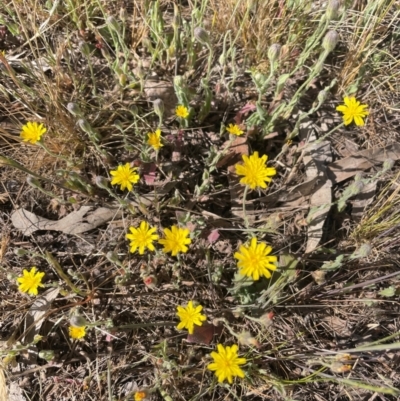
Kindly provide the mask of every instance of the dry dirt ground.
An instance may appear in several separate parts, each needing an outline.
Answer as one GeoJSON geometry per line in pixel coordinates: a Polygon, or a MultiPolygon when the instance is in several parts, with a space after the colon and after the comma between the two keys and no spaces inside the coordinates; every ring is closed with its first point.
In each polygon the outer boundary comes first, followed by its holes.
{"type": "Polygon", "coordinates": [[[341,2],[339,17],[328,26],[339,31],[340,42],[325,60],[322,71],[308,84],[289,115],[276,118],[267,133],[262,130],[283,103],[289,104],[312,72],[321,47],[319,43],[278,93],[279,78],[296,66],[326,7],[326,3],[302,2],[164,1],[116,2],[71,0],[63,2],[9,2],[0,5],[0,69],[0,358],[0,400],[133,400],[140,389],[148,392],[146,400],[320,400],[398,400],[400,383],[399,256],[400,237],[398,207],[400,203],[399,53],[398,2],[341,2]],[[177,258],[164,254],[159,246],[153,254],[130,253],[126,233],[144,220],[161,230],[178,223],[190,229],[192,241],[189,251],[177,258]],[[272,245],[279,265],[272,278],[254,282],[238,277],[234,254],[253,234],[272,245]],[[243,207],[244,190],[234,172],[234,164],[255,151],[265,155],[278,172],[266,190],[249,192],[243,207]],[[217,344],[239,344],[241,356],[247,359],[244,379],[237,378],[232,385],[220,384],[206,367],[217,344]],[[176,307],[193,299],[203,305],[209,323],[195,337],[177,329],[176,307]],[[131,194],[110,186],[111,192],[96,185],[96,177],[109,177],[110,170],[127,161],[138,168],[141,178],[131,194]],[[364,126],[339,126],[343,118],[335,109],[349,92],[368,105],[370,113],[364,126]],[[270,74],[267,50],[272,43],[285,44],[270,88],[260,97],[251,74],[270,74]],[[33,265],[45,273],[44,285],[36,298],[19,292],[16,278],[33,265]],[[174,88],[174,77],[183,75],[193,114],[187,127],[173,115],[178,101],[174,88]],[[161,127],[165,143],[157,155],[145,145],[146,133],[161,126],[152,101],[162,98],[165,109],[161,127]],[[47,128],[43,147],[21,142],[20,130],[27,121],[43,122],[47,128]],[[77,312],[91,323],[84,339],[77,341],[68,337],[69,318],[77,312]],[[184,35],[199,24],[210,33],[210,47],[184,35]],[[231,123],[241,124],[246,134],[231,140],[223,127],[231,123]],[[323,106],[300,121],[300,116],[315,106],[320,90],[329,87],[323,106]],[[257,112],[258,99],[267,117],[263,122],[249,126],[245,121],[257,112]],[[77,121],[82,115],[102,138],[96,142],[77,121]],[[183,47],[170,50],[174,26],[178,23],[183,47]],[[80,107],[81,116],[70,114],[67,105],[72,102],[80,107]],[[111,15],[119,24],[118,32],[105,22],[111,15]]]}

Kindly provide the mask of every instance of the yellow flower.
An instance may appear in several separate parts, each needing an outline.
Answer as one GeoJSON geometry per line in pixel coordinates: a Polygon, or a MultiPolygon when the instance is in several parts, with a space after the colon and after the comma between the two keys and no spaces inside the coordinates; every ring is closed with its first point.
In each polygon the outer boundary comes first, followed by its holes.
{"type": "Polygon", "coordinates": [[[238,252],[234,253],[234,258],[238,260],[239,273],[245,276],[251,277],[255,280],[259,280],[260,276],[265,276],[267,278],[271,277],[269,270],[274,271],[277,267],[272,263],[277,261],[277,256],[267,256],[273,251],[271,247],[262,242],[257,244],[257,238],[252,238],[249,246],[241,245],[238,252]]]}
{"type": "Polygon", "coordinates": [[[120,185],[120,189],[123,190],[126,188],[131,192],[133,185],[139,181],[139,176],[136,172],[138,168],[131,168],[129,162],[124,165],[119,165],[116,170],[110,171],[110,174],[114,177],[111,182],[112,185],[120,185]]]}
{"type": "Polygon", "coordinates": [[[187,108],[186,107],[182,105],[178,105],[176,108],[175,112],[177,117],[185,119],[189,116],[189,112],[187,108]]]}
{"type": "Polygon", "coordinates": [[[143,401],[147,399],[148,393],[147,391],[136,391],[134,395],[134,401],[143,401]]]}
{"type": "Polygon", "coordinates": [[[243,134],[244,132],[245,131],[241,130],[239,126],[235,124],[229,124],[227,128],[225,129],[227,130],[229,134],[239,136],[243,134]]]}
{"type": "Polygon", "coordinates": [[[214,362],[208,365],[207,368],[208,369],[215,372],[219,383],[222,383],[226,378],[230,384],[233,382],[233,377],[237,376],[243,379],[245,375],[243,371],[239,366],[244,364],[248,361],[244,358],[239,358],[237,354],[238,349],[237,345],[228,346],[224,347],[221,343],[217,345],[218,352],[211,352],[211,356],[214,360],[214,362]]]}
{"type": "Polygon", "coordinates": [[[272,179],[269,177],[276,175],[276,169],[272,167],[270,168],[266,167],[266,163],[268,158],[265,154],[260,159],[257,151],[249,157],[246,155],[241,156],[245,164],[235,164],[236,174],[245,176],[240,180],[240,183],[249,186],[252,190],[258,187],[262,188],[266,188],[267,186],[266,182],[270,182],[272,179]]]}
{"type": "Polygon", "coordinates": [[[165,239],[160,239],[158,242],[164,246],[163,252],[166,253],[171,252],[172,256],[176,256],[180,252],[187,253],[188,249],[187,245],[191,243],[191,239],[187,238],[191,232],[187,229],[181,228],[176,226],[172,226],[171,229],[166,228],[162,231],[164,231],[165,239]]]}
{"type": "Polygon", "coordinates": [[[33,295],[38,295],[38,287],[45,287],[41,282],[45,274],[44,272],[40,272],[36,270],[36,267],[32,267],[29,273],[25,268],[23,271],[23,276],[16,279],[19,284],[19,291],[33,295]]]}
{"type": "Polygon", "coordinates": [[[0,50],[0,52],[4,57],[6,54],[5,50],[0,50]]]}
{"type": "Polygon", "coordinates": [[[154,132],[152,132],[148,133],[148,137],[147,144],[151,146],[156,150],[160,149],[163,146],[161,140],[161,131],[162,130],[158,129],[154,132]]]}
{"type": "Polygon", "coordinates": [[[130,252],[133,253],[138,249],[140,255],[144,254],[145,248],[147,248],[151,251],[156,250],[152,242],[160,237],[156,234],[154,234],[157,228],[150,228],[149,224],[145,221],[141,221],[139,228],[130,227],[131,234],[126,234],[127,239],[131,240],[130,245],[130,252]]]}
{"type": "Polygon", "coordinates": [[[28,122],[27,124],[23,126],[20,135],[24,142],[29,142],[33,144],[35,144],[39,141],[41,140],[42,135],[46,133],[47,129],[45,128],[43,124],[39,124],[36,122],[28,122]]]}
{"type": "Polygon", "coordinates": [[[181,321],[176,328],[180,330],[185,328],[188,329],[189,334],[193,334],[194,329],[194,325],[201,326],[206,319],[206,316],[201,314],[203,307],[200,305],[194,306],[193,301],[189,301],[186,307],[180,306],[177,307],[177,315],[181,321]]]}
{"type": "Polygon", "coordinates": [[[336,106],[336,110],[343,113],[343,120],[345,125],[349,125],[353,120],[357,126],[364,126],[364,118],[370,113],[365,109],[369,106],[361,103],[357,101],[355,97],[349,97],[345,96],[344,99],[344,105],[336,106]]]}
{"type": "Polygon", "coordinates": [[[83,338],[86,334],[86,327],[84,326],[79,327],[73,326],[69,326],[69,336],[73,339],[79,339],[83,338]]]}

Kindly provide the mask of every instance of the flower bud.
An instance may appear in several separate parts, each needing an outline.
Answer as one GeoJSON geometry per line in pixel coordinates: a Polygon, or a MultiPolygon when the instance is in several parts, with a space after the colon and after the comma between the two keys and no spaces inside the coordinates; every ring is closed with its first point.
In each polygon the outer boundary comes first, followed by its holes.
{"type": "Polygon", "coordinates": [[[14,249],[14,252],[16,256],[21,257],[26,255],[30,253],[29,252],[21,248],[16,248],[18,249],[14,249]]]}
{"type": "Polygon", "coordinates": [[[67,104],[67,110],[74,116],[81,117],[83,115],[82,112],[79,107],[76,103],[71,102],[67,104]]]}
{"type": "Polygon", "coordinates": [[[43,350],[38,353],[39,358],[41,358],[47,361],[51,361],[54,357],[54,351],[52,350],[43,350]]]}
{"type": "Polygon", "coordinates": [[[70,325],[76,327],[82,327],[87,326],[88,323],[86,319],[83,317],[79,315],[73,315],[70,319],[70,325]]]}
{"type": "Polygon", "coordinates": [[[82,53],[84,55],[87,57],[91,56],[90,55],[90,49],[89,45],[85,42],[81,41],[78,45],[79,49],[82,53]]]}
{"type": "Polygon", "coordinates": [[[128,15],[127,11],[125,7],[121,7],[119,13],[119,17],[122,22],[125,22],[127,20],[128,16],[128,15]]]}
{"type": "Polygon", "coordinates": [[[325,90],[321,90],[318,94],[317,99],[319,104],[323,104],[326,101],[328,94],[325,90]]]}
{"type": "Polygon", "coordinates": [[[124,87],[125,86],[127,82],[127,78],[126,74],[123,73],[119,75],[119,83],[121,87],[124,87]]]}
{"type": "Polygon", "coordinates": [[[112,251],[108,251],[106,255],[107,259],[113,263],[117,264],[121,264],[121,263],[117,254],[118,253],[116,253],[112,251]]]}
{"type": "Polygon", "coordinates": [[[210,45],[210,40],[207,31],[200,27],[196,27],[194,30],[194,36],[197,41],[203,45],[208,46],[210,45]]]}
{"type": "Polygon", "coordinates": [[[260,345],[256,338],[252,336],[250,332],[248,331],[242,331],[238,336],[238,342],[243,345],[257,347],[261,346],[260,345]]]}
{"type": "Polygon", "coordinates": [[[147,275],[149,276],[144,276],[143,279],[144,284],[149,288],[152,289],[156,288],[157,284],[157,279],[155,275],[147,275]]]}
{"type": "Polygon", "coordinates": [[[279,59],[281,49],[281,45],[277,44],[272,44],[269,48],[268,53],[268,57],[269,59],[272,63],[279,59]]]}
{"type": "Polygon", "coordinates": [[[82,118],[77,121],[77,122],[80,127],[85,133],[90,134],[92,133],[93,129],[89,122],[85,119],[82,118]]]}
{"type": "Polygon", "coordinates": [[[327,33],[324,38],[322,43],[322,47],[328,52],[329,52],[333,51],[337,44],[339,39],[339,36],[337,32],[333,30],[332,30],[328,32],[327,33]]]}
{"type": "Polygon", "coordinates": [[[390,159],[385,160],[383,164],[383,171],[385,172],[392,169],[394,165],[395,161],[394,160],[389,158],[390,159]]]}
{"type": "Polygon", "coordinates": [[[154,111],[161,120],[164,113],[164,104],[162,100],[158,98],[159,99],[154,100],[153,105],[154,111]]]}
{"type": "Polygon", "coordinates": [[[107,16],[106,22],[107,26],[112,29],[118,33],[120,32],[120,26],[115,17],[111,16],[109,16],[108,18],[107,16]]]}
{"type": "Polygon", "coordinates": [[[100,176],[96,176],[95,181],[96,185],[101,188],[108,190],[109,190],[109,185],[108,187],[109,181],[109,180],[104,177],[100,176]]]}
{"type": "Polygon", "coordinates": [[[28,175],[26,179],[26,182],[31,186],[34,188],[41,188],[41,184],[40,184],[39,180],[34,177],[30,175],[28,175]]]}
{"type": "Polygon", "coordinates": [[[338,0],[329,0],[326,11],[326,15],[328,20],[336,19],[337,18],[340,5],[340,1],[338,0]]]}

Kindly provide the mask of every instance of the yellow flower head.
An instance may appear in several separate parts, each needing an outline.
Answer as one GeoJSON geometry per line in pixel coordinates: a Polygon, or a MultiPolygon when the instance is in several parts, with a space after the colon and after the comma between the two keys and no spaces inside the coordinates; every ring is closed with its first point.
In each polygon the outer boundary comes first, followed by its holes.
{"type": "Polygon", "coordinates": [[[156,150],[160,149],[163,145],[161,141],[161,131],[162,130],[158,129],[154,132],[152,132],[148,133],[148,137],[147,144],[154,148],[156,150]]]}
{"type": "Polygon", "coordinates": [[[189,229],[172,226],[171,229],[166,228],[162,231],[164,231],[165,239],[160,239],[158,242],[164,246],[163,252],[166,253],[171,252],[171,256],[175,256],[180,252],[187,253],[188,249],[187,245],[191,243],[191,239],[188,237],[190,233],[189,229]]]}
{"type": "Polygon", "coordinates": [[[243,379],[245,375],[243,371],[239,366],[244,364],[248,361],[244,358],[239,358],[237,354],[238,349],[237,345],[228,346],[224,347],[222,344],[218,344],[217,347],[218,352],[211,352],[211,356],[214,360],[214,362],[208,365],[207,368],[208,369],[215,372],[219,383],[222,383],[226,378],[230,384],[234,381],[232,378],[237,376],[243,379]]]}
{"type": "Polygon", "coordinates": [[[39,141],[41,140],[42,135],[46,133],[47,130],[42,123],[40,125],[36,122],[29,122],[23,126],[20,135],[24,142],[29,142],[33,144],[35,144],[39,141]]]}
{"type": "Polygon", "coordinates": [[[345,96],[344,99],[344,105],[336,106],[336,110],[343,113],[343,120],[345,125],[349,125],[353,120],[357,126],[364,126],[364,118],[370,113],[365,109],[369,106],[361,103],[357,101],[355,97],[349,97],[345,96]]]}
{"type": "Polygon", "coordinates": [[[134,401],[143,401],[147,399],[148,393],[147,391],[136,391],[134,395],[134,401]]]}
{"type": "Polygon", "coordinates": [[[73,339],[79,339],[83,338],[86,334],[86,327],[84,326],[77,327],[75,326],[69,326],[69,336],[73,339]]]}
{"type": "Polygon", "coordinates": [[[0,50],[0,52],[4,57],[6,54],[5,50],[0,50]]]}
{"type": "Polygon", "coordinates": [[[240,183],[246,185],[252,189],[259,187],[265,189],[267,186],[266,182],[270,182],[272,179],[269,177],[276,175],[276,169],[272,167],[270,168],[266,167],[267,157],[265,154],[260,159],[257,151],[252,156],[243,155],[242,157],[244,164],[235,164],[236,174],[244,176],[240,181],[240,183]]]}
{"type": "Polygon", "coordinates": [[[185,328],[188,329],[189,334],[193,334],[194,329],[194,325],[201,326],[206,319],[206,316],[201,314],[203,307],[200,305],[194,306],[193,301],[189,301],[186,307],[180,306],[177,307],[177,315],[181,321],[176,328],[180,330],[185,328]]]}
{"type": "Polygon", "coordinates": [[[132,190],[133,186],[132,184],[136,184],[139,180],[139,176],[136,172],[138,168],[131,168],[129,162],[124,165],[119,165],[116,170],[109,171],[113,178],[110,184],[115,185],[120,185],[120,189],[123,190],[126,188],[130,191],[132,190]]]}
{"type": "Polygon", "coordinates": [[[272,250],[273,249],[262,242],[257,244],[257,238],[252,238],[249,246],[241,245],[239,251],[234,254],[234,258],[238,260],[239,273],[245,276],[251,277],[255,280],[259,280],[260,276],[265,276],[267,278],[271,277],[269,270],[273,271],[277,269],[273,263],[277,261],[277,256],[269,256],[272,250]]]}
{"type": "Polygon", "coordinates": [[[178,105],[176,108],[175,113],[177,117],[185,119],[189,116],[189,112],[187,108],[186,107],[182,105],[178,105]]]}
{"type": "Polygon", "coordinates": [[[244,132],[245,131],[241,130],[237,124],[229,124],[227,128],[225,129],[227,130],[229,134],[239,136],[241,136],[244,132]]]}
{"type": "Polygon", "coordinates": [[[139,254],[143,255],[146,248],[152,251],[156,250],[152,242],[160,237],[156,234],[154,234],[157,228],[150,228],[149,224],[145,221],[141,221],[139,228],[130,227],[131,234],[126,234],[126,238],[131,241],[130,244],[130,252],[133,253],[139,248],[139,254]]]}
{"type": "Polygon", "coordinates": [[[41,282],[45,274],[44,272],[40,272],[36,270],[36,267],[32,267],[29,273],[25,268],[23,271],[23,276],[16,279],[19,284],[19,290],[22,292],[27,293],[31,295],[38,295],[38,287],[45,287],[41,282]]]}

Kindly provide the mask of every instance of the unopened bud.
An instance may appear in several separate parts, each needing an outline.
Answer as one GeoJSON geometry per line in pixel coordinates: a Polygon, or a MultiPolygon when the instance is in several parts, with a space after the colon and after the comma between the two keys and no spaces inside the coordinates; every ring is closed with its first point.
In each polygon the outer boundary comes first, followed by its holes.
{"type": "Polygon", "coordinates": [[[118,253],[116,253],[112,251],[108,251],[106,255],[107,259],[113,263],[120,265],[121,263],[117,254],[118,253]]]}
{"type": "Polygon", "coordinates": [[[83,317],[79,315],[73,315],[70,319],[70,325],[76,327],[82,327],[87,326],[88,323],[86,319],[83,317]]]}
{"type": "Polygon", "coordinates": [[[29,252],[21,248],[16,248],[18,249],[14,249],[14,252],[16,256],[21,257],[26,255],[30,253],[29,252]]]}
{"type": "Polygon", "coordinates": [[[123,73],[119,75],[119,83],[121,87],[124,87],[125,86],[127,82],[127,78],[126,74],[123,73]]]}
{"type": "Polygon", "coordinates": [[[335,361],[337,362],[333,362],[330,367],[331,371],[335,373],[345,373],[351,370],[352,368],[352,366],[350,365],[346,365],[340,362],[335,361]]]}
{"type": "Polygon", "coordinates": [[[323,104],[326,101],[328,94],[325,90],[323,90],[319,92],[317,98],[319,104],[323,104]]]}
{"type": "Polygon", "coordinates": [[[118,33],[120,32],[120,26],[115,17],[111,16],[109,16],[108,18],[107,16],[106,22],[107,26],[112,29],[118,33]]]}
{"type": "Polygon", "coordinates": [[[78,46],[83,55],[85,55],[87,57],[91,56],[90,55],[90,49],[89,45],[85,42],[81,41],[82,42],[79,42],[78,46]]]}
{"type": "Polygon", "coordinates": [[[90,134],[92,133],[93,129],[89,122],[85,119],[81,118],[83,119],[79,119],[77,122],[80,127],[85,133],[90,134]]]}
{"type": "Polygon", "coordinates": [[[164,113],[164,104],[162,100],[160,99],[156,99],[155,101],[154,99],[153,105],[154,111],[161,120],[164,113]]]}
{"type": "Polygon", "coordinates": [[[54,357],[54,351],[52,350],[43,350],[38,353],[39,358],[41,358],[47,361],[51,361],[54,357]]]}
{"type": "Polygon", "coordinates": [[[333,30],[330,30],[325,36],[322,43],[322,47],[328,52],[329,52],[333,51],[337,44],[339,40],[339,36],[337,32],[333,30]]]}
{"type": "Polygon", "coordinates": [[[143,277],[143,281],[146,286],[151,289],[152,289],[156,288],[157,284],[157,279],[155,275],[150,275],[143,277]]]}
{"type": "Polygon", "coordinates": [[[81,117],[83,115],[82,112],[79,107],[76,103],[71,102],[67,104],[67,110],[74,116],[81,117]]]}
{"type": "Polygon", "coordinates": [[[196,27],[194,30],[194,36],[197,41],[203,45],[208,46],[210,45],[210,41],[209,36],[206,30],[200,27],[196,27]]]}
{"type": "Polygon", "coordinates": [[[392,159],[386,159],[383,164],[383,171],[385,172],[392,169],[395,163],[396,162],[392,159]]]}
{"type": "Polygon", "coordinates": [[[41,184],[40,184],[39,180],[34,177],[30,175],[28,175],[26,179],[26,182],[31,186],[34,188],[41,188],[41,184]]]}
{"type": "Polygon", "coordinates": [[[242,331],[238,336],[238,342],[243,345],[257,347],[261,346],[260,345],[256,338],[252,336],[250,332],[248,331],[242,331]]]}
{"type": "Polygon", "coordinates": [[[275,62],[279,58],[281,49],[281,45],[277,44],[272,44],[269,48],[268,53],[268,57],[271,62],[275,62]]]}
{"type": "Polygon", "coordinates": [[[108,187],[109,181],[109,180],[104,177],[100,176],[96,176],[95,181],[96,185],[101,188],[108,190],[109,190],[109,185],[108,187]]]}
{"type": "Polygon", "coordinates": [[[268,312],[260,316],[259,320],[262,325],[266,328],[269,328],[273,323],[274,313],[272,312],[268,312]]]}
{"type": "Polygon", "coordinates": [[[326,11],[326,15],[328,20],[336,19],[337,18],[340,5],[340,1],[338,0],[329,0],[326,11]]]}
{"type": "Polygon", "coordinates": [[[119,13],[119,17],[122,22],[125,22],[127,19],[128,15],[127,11],[125,7],[121,7],[119,13]]]}

